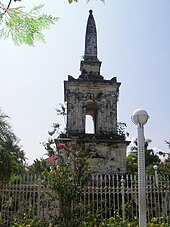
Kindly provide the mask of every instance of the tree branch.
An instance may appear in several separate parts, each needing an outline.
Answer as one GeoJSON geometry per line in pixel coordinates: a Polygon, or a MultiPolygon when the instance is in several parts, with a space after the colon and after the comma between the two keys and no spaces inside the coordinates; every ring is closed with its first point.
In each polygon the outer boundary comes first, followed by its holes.
{"type": "Polygon", "coordinates": [[[6,13],[9,8],[11,4],[12,0],[10,0],[7,7],[4,12],[4,15],[6,13]]]}

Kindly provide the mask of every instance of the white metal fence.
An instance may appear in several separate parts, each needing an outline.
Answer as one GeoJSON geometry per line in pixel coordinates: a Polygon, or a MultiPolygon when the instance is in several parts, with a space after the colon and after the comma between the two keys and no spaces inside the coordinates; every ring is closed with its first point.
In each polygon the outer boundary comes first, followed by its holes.
{"type": "MultiPolygon", "coordinates": [[[[86,207],[93,212],[101,211],[101,217],[110,217],[118,214],[122,217],[133,221],[138,215],[138,185],[136,176],[124,175],[94,175],[88,185],[83,191],[80,201],[86,207]]],[[[58,214],[58,203],[55,198],[53,198],[50,192],[48,184],[43,184],[41,179],[36,176],[31,175],[27,175],[19,176],[14,182],[7,185],[0,185],[0,219],[5,222],[4,227],[9,226],[10,220],[15,217],[22,219],[25,213],[29,217],[47,218],[51,215],[58,214]]],[[[160,176],[158,180],[158,184],[157,186],[155,176],[146,176],[146,190],[147,218],[158,217],[163,219],[163,221],[170,224],[170,177],[165,175],[166,176],[160,176]]]]}

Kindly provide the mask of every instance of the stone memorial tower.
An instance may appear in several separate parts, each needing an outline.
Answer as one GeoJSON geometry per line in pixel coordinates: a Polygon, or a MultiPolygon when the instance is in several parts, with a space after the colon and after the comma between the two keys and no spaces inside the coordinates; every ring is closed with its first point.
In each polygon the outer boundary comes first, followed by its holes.
{"type": "Polygon", "coordinates": [[[125,173],[126,171],[126,148],[128,144],[123,133],[118,132],[117,115],[117,104],[120,84],[115,77],[110,80],[104,79],[100,72],[101,63],[97,56],[97,35],[95,21],[91,10],[90,10],[86,28],[85,45],[85,51],[83,59],[80,64],[81,75],[76,79],[71,76],[68,76],[68,80],[64,82],[64,95],[67,106],[67,123],[66,130],[68,139],[75,139],[81,146],[83,151],[90,152],[97,151],[97,155],[91,160],[96,170],[96,173],[102,174],[125,173]],[[93,119],[94,133],[86,133],[86,115],[90,115],[93,119]]]}

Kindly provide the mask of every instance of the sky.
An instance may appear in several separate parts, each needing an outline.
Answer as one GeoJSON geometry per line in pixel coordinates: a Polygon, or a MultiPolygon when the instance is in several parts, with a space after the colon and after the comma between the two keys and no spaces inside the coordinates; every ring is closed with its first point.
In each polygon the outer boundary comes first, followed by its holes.
{"type": "Polygon", "coordinates": [[[145,109],[151,117],[145,127],[145,138],[153,140],[149,147],[163,151],[170,152],[164,140],[170,138],[169,125],[170,127],[170,104],[169,106],[170,88],[170,0],[105,0],[105,4],[98,0],[92,0],[88,3],[84,0],[79,0],[79,3],[68,4],[67,0],[49,0],[48,2],[44,0],[15,3],[16,4],[25,4],[26,8],[30,9],[36,4],[45,4],[43,12],[59,18],[58,22],[52,26],[50,30],[44,32],[46,39],[46,43],[35,43],[35,47],[23,46],[19,47],[14,45],[10,39],[0,39],[0,58],[1,62],[0,85],[0,107],[10,118],[10,122],[16,135],[20,138],[20,145],[22,145],[29,163],[32,163],[35,158],[41,158],[46,152],[41,143],[48,140],[48,132],[55,121],[64,124],[63,119],[57,115],[55,109],[59,107],[59,103],[64,103],[64,91],[63,82],[71,75],[77,79],[80,74],[80,62],[84,54],[85,36],[85,31],[90,8],[92,8],[97,27],[98,43],[98,59],[102,61],[101,72],[105,79],[110,79],[115,76],[121,84],[118,105],[118,122],[125,122],[127,125],[126,131],[130,134],[130,139],[137,137],[137,127],[131,122],[131,116],[134,111],[139,108],[145,109]]]}

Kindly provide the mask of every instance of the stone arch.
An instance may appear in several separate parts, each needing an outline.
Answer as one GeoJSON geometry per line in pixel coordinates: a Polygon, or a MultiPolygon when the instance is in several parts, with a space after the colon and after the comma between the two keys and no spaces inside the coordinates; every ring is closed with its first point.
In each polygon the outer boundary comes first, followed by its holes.
{"type": "Polygon", "coordinates": [[[90,127],[92,127],[93,128],[90,133],[95,134],[96,134],[96,130],[97,118],[97,103],[94,101],[90,100],[86,102],[85,109],[86,107],[85,112],[85,122],[86,120],[85,132],[88,133],[87,131],[88,131],[87,129],[88,125],[87,121],[90,122],[90,120],[88,116],[88,115],[91,116],[91,121],[93,121],[93,123],[90,123],[90,127]]]}

